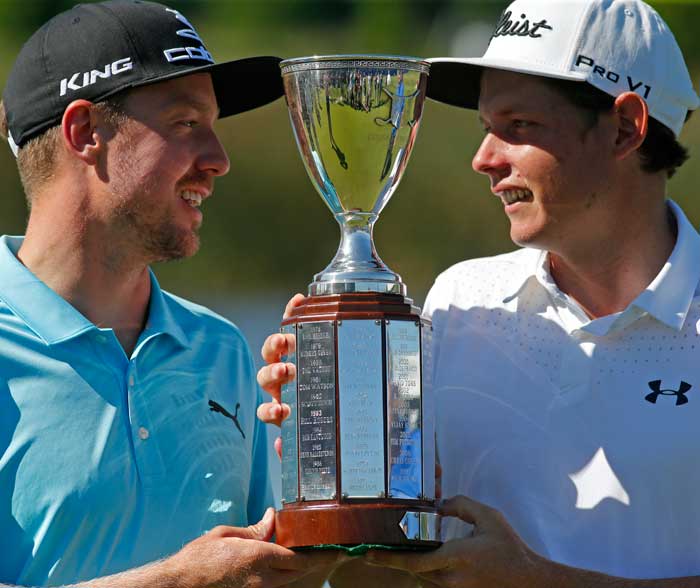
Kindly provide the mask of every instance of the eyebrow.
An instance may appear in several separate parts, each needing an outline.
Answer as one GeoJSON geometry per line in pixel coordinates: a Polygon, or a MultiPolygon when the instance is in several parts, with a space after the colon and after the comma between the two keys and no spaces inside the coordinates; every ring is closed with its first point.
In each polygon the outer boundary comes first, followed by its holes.
{"type": "MultiPolygon", "coordinates": [[[[526,113],[533,110],[532,107],[527,108],[518,104],[513,105],[515,106],[510,106],[499,109],[494,112],[493,115],[499,117],[506,117],[514,115],[518,115],[526,113]]],[[[478,117],[479,121],[482,125],[485,124],[485,120],[479,112],[478,117]]]]}
{"type": "Polygon", "coordinates": [[[176,94],[169,98],[164,105],[164,109],[167,110],[175,109],[185,107],[189,107],[203,114],[207,114],[213,111],[218,120],[220,113],[220,109],[218,103],[213,110],[210,103],[199,99],[193,96],[184,94],[176,94]]]}

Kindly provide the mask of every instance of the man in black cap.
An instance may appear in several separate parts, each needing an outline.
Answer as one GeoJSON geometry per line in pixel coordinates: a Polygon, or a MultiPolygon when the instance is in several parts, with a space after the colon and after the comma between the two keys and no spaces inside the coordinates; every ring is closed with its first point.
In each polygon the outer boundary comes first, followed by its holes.
{"type": "Polygon", "coordinates": [[[254,419],[258,396],[253,363],[245,339],[234,325],[206,309],[162,291],[149,267],[152,262],[188,257],[197,251],[202,202],[211,196],[215,177],[227,173],[230,164],[213,128],[216,119],[266,104],[282,95],[277,57],[259,57],[215,65],[194,27],[177,11],[149,2],[125,0],[78,6],[49,20],[24,45],[6,83],[0,120],[13,150],[31,210],[25,237],[0,237],[0,584],[120,586],[278,586],[299,580],[308,583],[336,560],[336,554],[298,554],[268,542],[274,532],[264,427],[254,419]]]}

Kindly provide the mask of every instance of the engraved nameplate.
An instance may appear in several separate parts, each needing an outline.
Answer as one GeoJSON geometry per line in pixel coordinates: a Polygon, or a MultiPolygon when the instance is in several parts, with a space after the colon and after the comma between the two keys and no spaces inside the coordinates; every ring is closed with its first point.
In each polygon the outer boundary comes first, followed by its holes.
{"type": "Polygon", "coordinates": [[[299,430],[300,494],[306,500],[328,500],[333,498],[336,493],[335,355],[334,326],[332,322],[298,323],[297,334],[298,397],[299,430]]]}
{"type": "Polygon", "coordinates": [[[338,324],[338,367],[340,439],[341,491],[344,498],[376,498],[385,494],[385,461],[382,341],[382,326],[374,320],[347,320],[338,324]]]}
{"type": "MultiPolygon", "coordinates": [[[[281,401],[289,406],[291,410],[289,417],[283,421],[281,427],[282,449],[281,469],[282,499],[286,502],[296,502],[299,496],[298,461],[298,422],[297,379],[282,386],[281,391],[281,401]]],[[[281,333],[286,334],[296,334],[295,325],[286,325],[281,327],[281,333]]],[[[296,365],[296,350],[288,354],[286,361],[296,365]]]]}
{"type": "Polygon", "coordinates": [[[428,500],[434,499],[436,483],[435,477],[436,455],[435,426],[435,399],[432,386],[433,368],[432,335],[432,324],[424,320],[421,325],[421,342],[422,362],[421,366],[422,386],[421,396],[422,404],[422,422],[423,456],[422,460],[423,470],[423,490],[424,498],[428,500]]]}
{"type": "Polygon", "coordinates": [[[421,400],[420,337],[419,326],[413,321],[392,320],[386,326],[388,448],[389,492],[392,498],[418,499],[422,494],[422,479],[421,400]]]}

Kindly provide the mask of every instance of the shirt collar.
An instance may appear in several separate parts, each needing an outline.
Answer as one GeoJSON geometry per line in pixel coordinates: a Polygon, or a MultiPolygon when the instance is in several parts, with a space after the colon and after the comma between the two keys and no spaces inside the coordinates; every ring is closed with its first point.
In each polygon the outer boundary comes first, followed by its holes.
{"type": "Polygon", "coordinates": [[[55,344],[98,328],[65,300],[53,291],[18,260],[17,255],[24,238],[20,237],[1,236],[0,244],[0,299],[34,332],[47,344],[55,344]]]}
{"type": "Polygon", "coordinates": [[[669,200],[667,204],[677,220],[677,240],[670,257],[654,280],[631,304],[643,310],[665,324],[677,330],[681,329],[685,321],[700,279],[700,236],[676,202],[669,200]]]}
{"type": "MultiPolygon", "coordinates": [[[[674,201],[668,199],[667,203],[677,222],[677,237],[675,246],[669,258],[657,276],[651,283],[629,306],[627,310],[634,308],[642,310],[673,329],[680,330],[683,326],[700,280],[700,236],[681,209],[674,201]]],[[[531,250],[532,254],[524,258],[522,274],[514,277],[512,293],[503,301],[507,302],[518,296],[529,281],[534,278],[546,289],[563,297],[549,271],[549,260],[547,251],[531,250]]],[[[590,321],[591,326],[598,321],[590,321]]],[[[607,319],[603,317],[600,321],[607,319]]]]}
{"type": "MultiPolygon", "coordinates": [[[[69,303],[45,284],[18,260],[17,254],[23,242],[23,237],[1,236],[0,241],[0,301],[4,302],[27,326],[49,345],[57,344],[92,330],[98,328],[69,303]]],[[[169,304],[153,272],[149,269],[151,284],[148,320],[143,335],[152,336],[163,334],[169,335],[185,347],[189,346],[188,340],[180,326],[174,318],[169,304]]]]}
{"type": "Polygon", "coordinates": [[[549,273],[544,268],[549,267],[546,263],[547,257],[547,252],[530,248],[522,248],[517,253],[520,257],[520,262],[513,268],[513,272],[509,281],[511,287],[506,290],[506,295],[503,300],[504,304],[509,302],[518,297],[529,282],[536,279],[545,285],[545,280],[549,273]]]}
{"type": "Polygon", "coordinates": [[[190,344],[188,339],[181,327],[173,315],[169,302],[165,294],[161,289],[154,273],[149,269],[151,284],[151,289],[148,319],[143,333],[142,338],[163,334],[168,335],[175,339],[178,343],[184,347],[189,348],[190,344]]]}

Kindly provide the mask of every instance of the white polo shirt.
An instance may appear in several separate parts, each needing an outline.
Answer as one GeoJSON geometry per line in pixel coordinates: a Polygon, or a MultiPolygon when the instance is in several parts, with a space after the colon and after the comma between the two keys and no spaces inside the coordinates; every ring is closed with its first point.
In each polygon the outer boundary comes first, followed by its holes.
{"type": "MultiPolygon", "coordinates": [[[[443,496],[465,494],[501,510],[526,543],[546,558],[577,567],[630,578],[646,578],[700,575],[700,274],[700,237],[677,205],[668,202],[678,221],[678,241],[667,263],[646,290],[621,313],[590,321],[578,304],[559,290],[549,274],[547,253],[526,249],[491,258],[460,262],[439,276],[427,299],[425,311],[434,321],[438,443],[443,469],[443,496]]],[[[446,539],[461,535],[466,527],[449,518],[445,525],[446,539]]]]}

